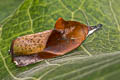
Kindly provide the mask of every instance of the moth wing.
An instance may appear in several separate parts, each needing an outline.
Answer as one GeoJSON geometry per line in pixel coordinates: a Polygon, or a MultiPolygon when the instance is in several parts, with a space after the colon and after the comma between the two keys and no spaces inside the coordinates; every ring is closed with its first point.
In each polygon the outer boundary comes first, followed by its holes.
{"type": "Polygon", "coordinates": [[[48,39],[52,31],[53,30],[48,30],[46,31],[34,34],[23,36],[18,38],[13,41],[11,48],[11,53],[13,51],[14,54],[19,55],[28,55],[37,53],[42,51],[45,47],[48,39]]]}

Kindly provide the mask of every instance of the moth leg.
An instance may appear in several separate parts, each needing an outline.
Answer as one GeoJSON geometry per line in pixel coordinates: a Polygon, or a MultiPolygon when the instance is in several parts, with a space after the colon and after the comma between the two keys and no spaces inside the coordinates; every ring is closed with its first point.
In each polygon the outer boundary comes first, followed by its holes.
{"type": "Polygon", "coordinates": [[[55,65],[60,66],[60,64],[52,64],[47,61],[49,60],[45,60],[46,64],[51,65],[55,65]]]}

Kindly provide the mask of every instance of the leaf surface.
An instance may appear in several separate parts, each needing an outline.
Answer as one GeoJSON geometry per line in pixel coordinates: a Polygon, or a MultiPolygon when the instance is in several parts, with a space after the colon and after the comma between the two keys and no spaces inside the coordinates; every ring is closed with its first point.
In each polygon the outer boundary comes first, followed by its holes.
{"type": "Polygon", "coordinates": [[[120,67],[119,63],[120,52],[119,54],[120,47],[119,43],[120,43],[120,11],[119,7],[120,1],[118,0],[99,0],[101,1],[95,0],[24,0],[24,2],[17,8],[16,12],[13,13],[12,16],[7,18],[3,23],[2,32],[0,42],[0,51],[1,49],[0,58],[0,71],[2,71],[2,73],[0,73],[0,79],[8,80],[15,79],[29,79],[56,80],[67,79],[76,80],[80,80],[78,79],[85,80],[103,80],[101,79],[108,80],[113,80],[114,77],[116,79],[115,80],[119,79],[119,75],[120,71],[118,67],[120,67]],[[60,17],[62,17],[66,20],[72,20],[79,21],[82,23],[89,25],[95,25],[99,23],[103,24],[103,28],[95,33],[85,40],[81,46],[75,50],[68,54],[63,56],[52,59],[49,59],[49,62],[55,64],[60,64],[60,66],[56,65],[47,65],[44,61],[24,67],[20,68],[16,67],[11,61],[11,57],[8,53],[11,43],[12,40],[22,35],[35,33],[54,28],[55,21],[60,17]]]}
{"type": "Polygon", "coordinates": [[[1,21],[11,14],[14,10],[15,8],[16,10],[16,7],[24,0],[0,0],[0,21],[1,21]]]}

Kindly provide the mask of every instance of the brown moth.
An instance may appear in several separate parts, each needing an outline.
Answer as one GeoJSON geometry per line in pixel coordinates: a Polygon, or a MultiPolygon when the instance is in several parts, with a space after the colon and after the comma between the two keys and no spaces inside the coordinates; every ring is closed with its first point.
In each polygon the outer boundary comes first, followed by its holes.
{"type": "Polygon", "coordinates": [[[64,19],[60,18],[56,21],[55,27],[56,28],[49,30],[33,34],[27,35],[17,38],[16,39],[12,41],[10,52],[12,57],[12,61],[18,66],[25,66],[29,64],[35,63],[45,59],[52,58],[54,57],[63,55],[67,53],[80,46],[83,41],[91,34],[100,28],[103,25],[99,24],[96,26],[88,26],[79,22],[75,21],[65,21],[64,19]]]}

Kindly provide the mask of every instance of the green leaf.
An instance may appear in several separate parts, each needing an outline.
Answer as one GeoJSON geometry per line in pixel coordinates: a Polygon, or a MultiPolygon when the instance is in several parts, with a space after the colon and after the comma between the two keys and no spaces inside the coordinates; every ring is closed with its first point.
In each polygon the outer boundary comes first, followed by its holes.
{"type": "Polygon", "coordinates": [[[120,9],[118,9],[120,4],[120,0],[24,0],[24,2],[17,8],[16,12],[13,13],[11,17],[9,17],[2,22],[3,27],[2,28],[2,32],[0,42],[0,51],[1,49],[0,58],[0,71],[2,71],[0,74],[0,79],[8,80],[17,79],[28,79],[33,80],[31,79],[54,80],[71,80],[103,80],[101,79],[108,80],[119,80],[119,76],[120,72],[119,68],[120,66],[119,64],[120,60],[120,51],[119,53],[120,47],[120,15],[120,9]],[[48,61],[52,64],[60,64],[60,66],[58,65],[49,65],[44,62],[45,61],[41,62],[24,67],[20,68],[16,67],[11,61],[11,57],[8,53],[11,43],[11,41],[20,36],[27,34],[35,33],[54,28],[55,21],[60,17],[62,17],[66,20],[72,20],[79,21],[82,23],[89,25],[95,25],[99,23],[103,24],[103,28],[92,35],[88,38],[84,42],[80,47],[68,54],[63,56],[51,59],[48,61]],[[88,56],[88,55],[92,55],[93,56],[88,56]]]}
{"type": "MultiPolygon", "coordinates": [[[[1,37],[2,27],[1,29],[2,25],[1,24],[4,24],[2,23],[7,22],[3,20],[7,20],[8,17],[11,17],[11,15],[10,15],[16,8],[23,0],[0,0],[0,22],[1,20],[0,24],[0,35],[1,37]]],[[[1,39],[1,38],[0,37],[0,39],[1,39]]]]}
{"type": "Polygon", "coordinates": [[[0,0],[0,21],[1,21],[12,13],[14,10],[23,0],[0,0]]]}

